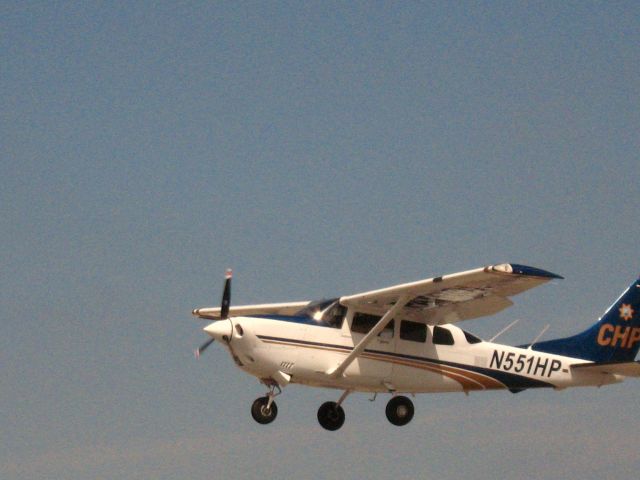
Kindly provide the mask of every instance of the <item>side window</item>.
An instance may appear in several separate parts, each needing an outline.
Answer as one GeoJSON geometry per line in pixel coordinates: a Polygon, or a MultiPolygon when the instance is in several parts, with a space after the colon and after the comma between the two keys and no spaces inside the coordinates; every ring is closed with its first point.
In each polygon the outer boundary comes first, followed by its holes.
{"type": "Polygon", "coordinates": [[[433,343],[443,345],[454,345],[454,340],[452,335],[449,330],[438,326],[433,326],[433,343]]]}
{"type": "Polygon", "coordinates": [[[381,318],[377,316],[360,313],[355,313],[352,322],[352,326],[351,328],[352,332],[362,333],[365,334],[369,332],[381,318]]]}
{"type": "Polygon", "coordinates": [[[338,302],[337,302],[329,308],[323,315],[322,320],[326,325],[337,329],[341,328],[347,309],[338,302]]]}
{"type": "Polygon", "coordinates": [[[427,331],[426,325],[421,323],[403,320],[401,323],[400,330],[400,339],[418,342],[426,343],[427,331]]]}
{"type": "Polygon", "coordinates": [[[392,339],[394,336],[395,320],[391,320],[389,324],[378,334],[378,337],[380,337],[384,339],[392,339]]]}
{"type": "Polygon", "coordinates": [[[468,343],[471,344],[481,343],[482,341],[481,339],[470,333],[465,331],[463,331],[465,337],[468,343]]]}
{"type": "MultiPolygon", "coordinates": [[[[367,334],[379,321],[383,317],[372,315],[356,312],[353,317],[351,328],[352,332],[367,334]]],[[[391,321],[378,336],[385,338],[393,338],[394,321],[391,321]]]]}

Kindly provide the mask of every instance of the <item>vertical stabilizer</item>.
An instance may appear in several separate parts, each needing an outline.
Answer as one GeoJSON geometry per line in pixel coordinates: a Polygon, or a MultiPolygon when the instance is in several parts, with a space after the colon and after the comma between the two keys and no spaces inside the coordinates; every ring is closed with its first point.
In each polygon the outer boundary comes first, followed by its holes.
{"type": "Polygon", "coordinates": [[[579,358],[596,362],[628,362],[634,360],[640,348],[640,279],[638,279],[611,305],[598,322],[583,332],[571,337],[546,341],[538,343],[533,346],[534,350],[561,355],[579,358]]]}

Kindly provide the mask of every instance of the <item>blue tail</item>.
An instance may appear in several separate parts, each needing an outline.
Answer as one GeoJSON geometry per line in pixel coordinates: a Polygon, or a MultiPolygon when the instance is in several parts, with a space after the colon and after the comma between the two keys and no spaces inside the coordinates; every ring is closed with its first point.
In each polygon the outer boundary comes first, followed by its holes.
{"type": "Polygon", "coordinates": [[[598,322],[583,332],[570,337],[540,342],[533,345],[533,350],[588,360],[596,362],[626,362],[634,360],[640,348],[640,279],[638,279],[612,304],[598,322]]]}

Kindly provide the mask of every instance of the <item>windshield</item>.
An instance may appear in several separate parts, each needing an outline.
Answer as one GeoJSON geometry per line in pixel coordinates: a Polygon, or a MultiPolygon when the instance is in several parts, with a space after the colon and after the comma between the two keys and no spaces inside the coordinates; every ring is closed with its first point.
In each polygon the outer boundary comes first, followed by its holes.
{"type": "Polygon", "coordinates": [[[333,299],[323,300],[312,302],[302,309],[297,312],[296,316],[306,317],[314,321],[320,326],[326,326],[339,329],[342,325],[344,319],[346,315],[347,309],[339,303],[339,299],[335,298],[333,299]]]}
{"type": "Polygon", "coordinates": [[[332,299],[326,299],[315,301],[313,301],[303,308],[297,312],[296,312],[295,316],[305,317],[317,320],[318,313],[323,311],[330,305],[338,300],[336,297],[332,299]]]}

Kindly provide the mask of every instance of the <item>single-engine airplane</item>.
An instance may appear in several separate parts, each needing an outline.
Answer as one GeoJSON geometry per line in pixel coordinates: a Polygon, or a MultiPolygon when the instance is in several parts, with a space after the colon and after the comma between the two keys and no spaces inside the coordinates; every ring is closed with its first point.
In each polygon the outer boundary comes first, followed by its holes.
{"type": "Polygon", "coordinates": [[[601,386],[640,376],[640,362],[634,360],[640,346],[640,278],[630,285],[595,324],[574,336],[513,347],[483,340],[453,324],[461,321],[494,314],[512,305],[510,297],[562,276],[540,269],[518,264],[498,264],[476,269],[328,300],[239,306],[230,307],[231,271],[227,271],[221,307],[194,309],[193,315],[212,322],[203,329],[211,338],[195,352],[198,357],[215,339],[225,346],[240,369],[258,378],[268,389],[266,395],[255,400],[250,412],[257,423],[268,424],[275,419],[278,411],[274,398],[290,383],[338,389],[343,392],[337,401],[324,402],[316,413],[320,425],[327,430],[337,430],[344,424],[345,415],[342,404],[351,392],[390,393],[392,397],[386,406],[386,415],[391,424],[406,425],[414,416],[414,406],[407,394],[505,389],[515,393],[531,388],[564,388],[582,386],[601,386]]]}

